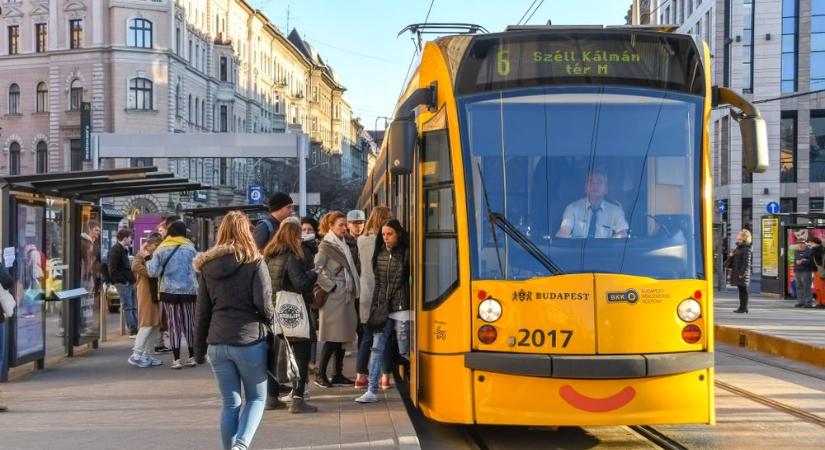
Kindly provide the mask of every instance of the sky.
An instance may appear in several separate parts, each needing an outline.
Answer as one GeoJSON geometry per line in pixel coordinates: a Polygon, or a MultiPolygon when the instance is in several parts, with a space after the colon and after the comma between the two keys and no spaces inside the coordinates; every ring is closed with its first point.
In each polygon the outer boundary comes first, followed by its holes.
{"type": "Polygon", "coordinates": [[[338,80],[347,89],[344,96],[353,109],[353,113],[367,129],[384,129],[384,120],[377,117],[391,115],[408,72],[415,48],[408,32],[398,38],[399,31],[409,24],[424,22],[432,1],[432,9],[427,22],[461,22],[481,25],[491,32],[503,31],[506,26],[518,23],[530,5],[540,5],[527,24],[538,25],[551,20],[554,25],[613,25],[622,24],[632,0],[384,0],[247,0],[266,15],[282,31],[296,28],[334,70],[338,80]]]}

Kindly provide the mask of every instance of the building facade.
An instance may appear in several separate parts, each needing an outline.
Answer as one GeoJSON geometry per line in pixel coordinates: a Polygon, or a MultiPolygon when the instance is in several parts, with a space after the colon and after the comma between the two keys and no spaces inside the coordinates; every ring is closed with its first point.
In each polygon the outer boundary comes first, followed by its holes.
{"type": "MultiPolygon", "coordinates": [[[[90,102],[93,132],[123,133],[260,133],[307,132],[321,152],[341,155],[344,138],[341,116],[352,112],[342,97],[344,89],[315,51],[308,54],[271,23],[265,15],[244,0],[16,0],[0,4],[0,174],[24,174],[88,169],[92,166],[80,149],[80,105],[90,102]],[[310,92],[319,92],[318,97],[308,98],[310,92]]],[[[232,157],[214,159],[142,158],[138,155],[130,160],[106,161],[105,165],[118,167],[155,165],[218,188],[206,197],[209,204],[244,203],[247,185],[262,184],[270,191],[292,188],[287,179],[297,177],[297,163],[232,157]]],[[[194,206],[192,197],[172,195],[148,199],[159,211],[194,206]]],[[[136,203],[136,198],[117,201],[136,203]]]]}

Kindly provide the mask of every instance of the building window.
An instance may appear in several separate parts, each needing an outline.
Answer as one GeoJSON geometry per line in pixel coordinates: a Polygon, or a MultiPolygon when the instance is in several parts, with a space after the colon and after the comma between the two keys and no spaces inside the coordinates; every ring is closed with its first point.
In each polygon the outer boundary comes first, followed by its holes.
{"type": "Polygon", "coordinates": [[[82,170],[83,166],[83,155],[81,143],[81,139],[70,139],[70,171],[78,171],[82,170]]]}
{"type": "Polygon", "coordinates": [[[792,111],[782,112],[780,127],[780,182],[787,183],[792,183],[797,181],[796,174],[796,124],[796,112],[792,111]]]}
{"type": "Polygon", "coordinates": [[[152,167],[153,165],[153,158],[130,158],[130,167],[152,167]]]}
{"type": "Polygon", "coordinates": [[[205,116],[206,111],[205,100],[201,100],[201,126],[206,129],[206,114],[205,116]]]}
{"type": "Polygon", "coordinates": [[[752,231],[753,215],[753,199],[749,197],[744,197],[746,198],[742,198],[742,228],[746,228],[752,231]]]}
{"type": "Polygon", "coordinates": [[[8,55],[15,55],[19,53],[19,26],[15,25],[13,26],[8,26],[8,55]]]}
{"type": "Polygon", "coordinates": [[[187,107],[188,121],[190,123],[192,123],[193,117],[192,96],[193,95],[189,94],[188,99],[188,109],[187,107]]]}
{"type": "Polygon", "coordinates": [[[83,100],[83,89],[78,79],[74,79],[71,83],[70,88],[70,111],[79,111],[83,100]]]}
{"type": "Polygon", "coordinates": [[[48,169],[48,147],[45,141],[38,141],[36,148],[36,173],[46,173],[48,169]]]}
{"type": "Polygon", "coordinates": [[[37,84],[36,91],[36,112],[42,113],[47,111],[48,99],[48,88],[45,82],[41,82],[37,84]]]}
{"type": "Polygon", "coordinates": [[[69,21],[70,38],[70,49],[76,49],[81,48],[83,41],[83,23],[82,19],[75,19],[69,21]]]}
{"type": "Polygon", "coordinates": [[[128,109],[139,110],[153,110],[153,82],[144,78],[135,78],[130,80],[127,107],[128,109]]]}
{"type": "Polygon", "coordinates": [[[181,117],[180,107],[181,99],[181,86],[180,82],[178,82],[175,89],[175,109],[176,117],[179,118],[181,117]]]}
{"type": "Polygon", "coordinates": [[[220,80],[223,81],[227,81],[227,59],[225,56],[221,56],[220,59],[220,80]]]}
{"type": "MultiPolygon", "coordinates": [[[[810,125],[810,182],[825,182],[825,110],[816,110],[811,112],[810,125]]],[[[783,117],[782,121],[784,125],[785,118],[783,117]]],[[[784,143],[784,132],[782,136],[784,143]]]]}
{"type": "Polygon", "coordinates": [[[180,56],[181,50],[181,30],[179,26],[177,26],[175,32],[175,53],[180,56]]]}
{"type": "Polygon", "coordinates": [[[41,53],[46,52],[48,47],[47,32],[47,23],[39,23],[35,25],[36,31],[36,52],[41,53]]]}
{"type": "Polygon", "coordinates": [[[811,35],[810,72],[810,90],[816,90],[825,88],[825,1],[821,0],[811,0],[811,35]]]}
{"type": "Polygon", "coordinates": [[[825,212],[825,198],[821,197],[810,197],[809,202],[809,212],[818,212],[820,213],[825,212]]]}
{"type": "Polygon", "coordinates": [[[152,27],[153,25],[151,21],[141,18],[129,19],[127,42],[127,45],[132,47],[147,48],[152,48],[153,44],[152,27]]]}
{"type": "Polygon", "coordinates": [[[201,124],[197,121],[199,121],[200,115],[200,102],[198,98],[195,98],[195,107],[194,118],[196,126],[201,124]]]}
{"type": "Polygon", "coordinates": [[[780,213],[792,213],[797,212],[797,199],[794,197],[788,197],[784,198],[780,198],[780,213]]]}
{"type": "Polygon", "coordinates": [[[753,56],[754,44],[753,35],[755,14],[754,13],[755,6],[753,0],[743,0],[743,8],[742,55],[742,59],[744,67],[743,92],[748,93],[753,93],[753,56]]]}
{"type": "Polygon", "coordinates": [[[20,171],[21,161],[20,162],[21,154],[20,145],[16,142],[12,142],[9,147],[9,175],[19,175],[20,171]]]}
{"type": "Polygon", "coordinates": [[[193,44],[192,40],[189,40],[188,43],[188,60],[190,63],[191,64],[193,60],[193,44]]]}
{"type": "MultiPolygon", "coordinates": [[[[797,31],[798,27],[798,0],[782,0],[782,37],[781,46],[782,50],[781,55],[781,93],[796,92],[797,71],[798,37],[797,31]]],[[[812,34],[812,48],[815,42],[812,34]]],[[[821,49],[825,51],[825,46],[821,49]]]]}
{"type": "Polygon", "coordinates": [[[20,89],[18,84],[14,83],[9,87],[8,96],[8,114],[12,115],[16,115],[21,114],[20,99],[20,89]]]}
{"type": "Polygon", "coordinates": [[[224,133],[228,131],[228,115],[227,106],[221,104],[220,109],[220,131],[224,133]]]}

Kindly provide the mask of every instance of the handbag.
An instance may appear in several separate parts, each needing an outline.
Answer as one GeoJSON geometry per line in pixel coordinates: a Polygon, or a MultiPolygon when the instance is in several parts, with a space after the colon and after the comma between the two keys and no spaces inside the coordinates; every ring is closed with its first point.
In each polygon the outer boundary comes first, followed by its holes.
{"type": "MultiPolygon", "coordinates": [[[[286,346],[286,360],[287,364],[286,373],[289,380],[294,383],[299,381],[301,377],[297,361],[295,357],[293,349],[288,339],[285,335],[283,339],[286,346]]],[[[281,318],[276,307],[275,319],[276,319],[275,327],[283,329],[285,325],[281,322],[281,318]]],[[[278,339],[273,335],[276,334],[278,330],[269,329],[269,325],[265,325],[273,339],[278,339]]],[[[267,369],[267,371],[270,377],[277,382],[278,380],[277,376],[267,369]]]]}
{"type": "Polygon", "coordinates": [[[320,310],[325,304],[330,293],[326,291],[317,284],[313,288],[313,301],[310,307],[314,310],[320,310]]]}
{"type": "Polygon", "coordinates": [[[9,291],[2,287],[0,287],[0,304],[2,307],[3,314],[8,318],[13,317],[16,304],[15,300],[9,291]]]}
{"type": "Polygon", "coordinates": [[[308,339],[310,334],[308,313],[302,295],[298,293],[282,290],[276,294],[275,313],[277,319],[275,334],[282,334],[287,337],[308,339]]]}

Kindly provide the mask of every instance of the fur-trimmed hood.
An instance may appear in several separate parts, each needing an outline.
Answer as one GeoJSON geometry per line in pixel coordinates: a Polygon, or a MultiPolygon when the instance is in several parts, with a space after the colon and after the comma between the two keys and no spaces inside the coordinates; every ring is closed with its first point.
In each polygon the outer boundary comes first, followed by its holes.
{"type": "Polygon", "coordinates": [[[212,248],[200,254],[194,259],[193,264],[196,271],[202,273],[206,276],[213,279],[221,279],[229,277],[239,270],[244,264],[236,260],[234,249],[230,246],[221,245],[212,248]]]}

